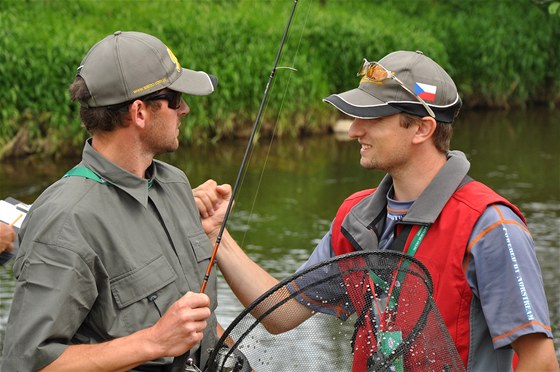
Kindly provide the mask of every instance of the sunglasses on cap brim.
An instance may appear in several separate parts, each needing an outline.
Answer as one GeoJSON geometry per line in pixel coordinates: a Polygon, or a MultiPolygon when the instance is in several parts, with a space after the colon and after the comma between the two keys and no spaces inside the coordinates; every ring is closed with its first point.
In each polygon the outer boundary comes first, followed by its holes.
{"type": "Polygon", "coordinates": [[[383,66],[378,62],[371,62],[364,58],[362,65],[358,71],[357,76],[364,76],[368,79],[373,82],[380,82],[389,79],[391,79],[398,83],[398,84],[410,94],[414,96],[424,107],[430,116],[435,119],[436,116],[434,112],[423,99],[407,87],[404,84],[395,74],[383,66]]]}

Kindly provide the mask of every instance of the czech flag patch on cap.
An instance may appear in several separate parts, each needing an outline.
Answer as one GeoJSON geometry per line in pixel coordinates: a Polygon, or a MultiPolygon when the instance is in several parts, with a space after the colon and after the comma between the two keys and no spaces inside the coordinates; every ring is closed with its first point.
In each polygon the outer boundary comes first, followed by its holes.
{"type": "Polygon", "coordinates": [[[416,94],[423,99],[427,101],[434,101],[435,99],[437,87],[432,85],[421,83],[416,82],[414,88],[414,93],[416,94]]]}

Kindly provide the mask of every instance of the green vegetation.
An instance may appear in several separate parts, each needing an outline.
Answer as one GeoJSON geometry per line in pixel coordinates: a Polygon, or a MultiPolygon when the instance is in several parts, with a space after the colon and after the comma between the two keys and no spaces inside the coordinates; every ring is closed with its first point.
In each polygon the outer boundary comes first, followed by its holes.
{"type": "MultiPolygon", "coordinates": [[[[95,42],[117,30],[134,30],[155,34],[172,49],[183,66],[193,69],[202,69],[218,76],[220,84],[216,93],[208,97],[187,97],[191,112],[182,128],[182,140],[217,141],[223,138],[247,135],[253,124],[293,2],[274,0],[187,0],[104,1],[82,0],[0,0],[0,149],[12,140],[10,154],[37,152],[61,155],[79,150],[86,135],[79,123],[76,105],[70,103],[67,89],[83,56],[95,42]],[[18,151],[12,150],[16,136],[18,151]]],[[[510,108],[544,103],[552,107],[560,103],[560,19],[548,9],[555,2],[523,0],[482,1],[478,0],[367,1],[300,0],[279,66],[297,67],[297,73],[285,68],[277,71],[262,122],[262,134],[292,136],[324,131],[338,114],[320,100],[331,93],[355,87],[358,81],[354,74],[364,56],[373,61],[396,49],[421,50],[440,63],[454,77],[467,107],[510,108]]]]}

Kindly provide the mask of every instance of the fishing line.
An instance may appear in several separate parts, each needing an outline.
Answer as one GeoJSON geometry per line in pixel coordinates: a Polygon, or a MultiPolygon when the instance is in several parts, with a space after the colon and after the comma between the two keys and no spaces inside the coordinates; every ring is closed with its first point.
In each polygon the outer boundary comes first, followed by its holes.
{"type": "MultiPolygon", "coordinates": [[[[257,186],[252,199],[252,203],[247,215],[244,226],[250,226],[254,214],[254,210],[262,182],[264,173],[266,168],[270,152],[278,124],[280,114],[287,92],[291,78],[288,79],[288,85],[283,95],[282,102],[273,128],[273,132],[269,143],[267,152],[257,186]]],[[[239,189],[243,186],[249,167],[248,164],[245,168],[240,184],[239,189]]],[[[245,227],[244,233],[238,243],[243,246],[249,229],[245,227]]],[[[286,66],[277,66],[275,70],[287,69],[292,71],[297,72],[297,68],[286,66]]],[[[247,164],[251,163],[252,158],[256,148],[253,146],[250,153],[247,164]]],[[[267,112],[270,101],[267,100],[264,107],[263,112],[267,112]]],[[[296,56],[299,51],[299,46],[301,43],[301,36],[305,27],[304,26],[300,35],[300,40],[296,52],[296,56]]],[[[275,86],[277,81],[273,80],[269,90],[272,90],[275,86]]],[[[255,142],[259,141],[258,134],[257,132],[255,142]]],[[[289,34],[286,43],[287,45],[290,38],[289,34]]],[[[295,57],[291,65],[294,65],[295,57]]],[[[307,14],[309,14],[309,10],[307,14]]]]}
{"type": "Polygon", "coordinates": [[[266,86],[252,131],[245,150],[244,154],[232,192],[224,217],[224,218],[219,230],[211,257],[199,292],[204,294],[210,274],[216,258],[217,251],[219,247],[228,218],[231,212],[236,195],[250,154],[255,135],[259,127],[261,116],[270,90],[271,84],[275,75],[279,60],[288,35],[289,29],[297,6],[298,0],[294,0],[294,3],[284,32],[269,79],[266,86]]]}
{"type": "MultiPolygon", "coordinates": [[[[273,131],[270,139],[262,168],[256,190],[247,219],[246,225],[250,226],[256,204],[257,199],[263,180],[265,171],[270,155],[273,143],[276,137],[277,128],[280,120],[280,114],[282,111],[287,94],[290,86],[292,75],[290,75],[287,80],[286,87],[284,91],[276,119],[273,131]]],[[[298,42],[292,61],[290,65],[295,66],[296,62],[302,42],[303,36],[303,32],[306,28],[307,22],[309,17],[311,6],[309,5],[312,1],[308,1],[307,10],[301,30],[298,42]]],[[[287,69],[296,72],[299,71],[294,67],[282,66],[276,68],[276,70],[287,69]]],[[[243,246],[248,232],[246,228],[242,238],[239,245],[243,246]]],[[[268,103],[267,101],[266,107],[268,107],[268,103]]],[[[273,84],[274,87],[275,82],[273,84]]]]}

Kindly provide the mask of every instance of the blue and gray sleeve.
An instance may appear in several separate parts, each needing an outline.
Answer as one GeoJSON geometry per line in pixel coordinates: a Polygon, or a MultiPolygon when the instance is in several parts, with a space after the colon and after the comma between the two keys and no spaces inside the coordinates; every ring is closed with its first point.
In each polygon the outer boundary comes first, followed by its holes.
{"type": "Polygon", "coordinates": [[[521,220],[509,207],[502,205],[493,205],[488,208],[479,219],[473,230],[469,240],[475,242],[470,251],[470,260],[466,271],[468,283],[473,290],[473,294],[479,299],[494,345],[496,349],[510,344],[520,336],[531,333],[543,333],[552,338],[547,304],[540,267],[536,256],[533,240],[526,226],[521,220]]]}

